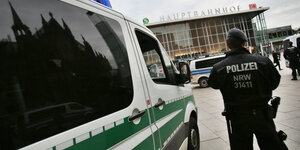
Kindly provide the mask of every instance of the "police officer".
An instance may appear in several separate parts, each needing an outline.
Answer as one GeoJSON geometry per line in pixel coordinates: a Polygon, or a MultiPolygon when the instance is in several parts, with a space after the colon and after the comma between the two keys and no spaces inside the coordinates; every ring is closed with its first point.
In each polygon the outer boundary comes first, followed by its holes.
{"type": "Polygon", "coordinates": [[[227,52],[224,60],[214,65],[209,78],[209,85],[213,88],[221,91],[227,113],[226,117],[227,121],[231,148],[233,150],[253,150],[253,134],[256,135],[260,149],[265,150],[285,150],[287,148],[277,135],[273,118],[268,116],[268,106],[267,104],[272,95],[272,91],[278,87],[280,80],[280,75],[271,61],[266,57],[258,55],[251,55],[244,47],[247,41],[245,33],[238,29],[234,28],[227,33],[227,40],[226,38],[227,45],[231,51],[227,52]]]}
{"type": "Polygon", "coordinates": [[[280,52],[277,50],[273,50],[272,54],[273,58],[273,61],[275,65],[276,63],[275,67],[278,66],[279,70],[282,70],[280,64],[279,59],[280,61],[280,52]]]}
{"type": "Polygon", "coordinates": [[[296,70],[297,70],[299,75],[300,75],[299,68],[300,64],[299,61],[300,57],[300,53],[298,48],[292,46],[292,42],[289,42],[289,46],[284,52],[284,58],[288,60],[289,60],[289,66],[292,70],[292,74],[293,78],[290,80],[297,80],[297,75],[296,70]]]}

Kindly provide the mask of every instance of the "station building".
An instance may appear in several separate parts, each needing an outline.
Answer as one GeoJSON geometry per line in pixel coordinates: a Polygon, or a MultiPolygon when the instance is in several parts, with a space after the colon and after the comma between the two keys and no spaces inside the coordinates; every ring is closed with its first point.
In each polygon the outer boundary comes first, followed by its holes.
{"type": "Polygon", "coordinates": [[[240,10],[239,6],[227,8],[210,9],[206,11],[182,13],[160,18],[161,22],[146,24],[149,29],[153,31],[168,53],[172,60],[190,60],[209,55],[213,55],[223,53],[228,50],[226,43],[226,32],[232,28],[238,28],[242,30],[246,33],[248,38],[247,47],[252,51],[260,52],[268,47],[269,39],[264,14],[265,11],[269,9],[268,7],[252,8],[248,10],[240,10]]]}

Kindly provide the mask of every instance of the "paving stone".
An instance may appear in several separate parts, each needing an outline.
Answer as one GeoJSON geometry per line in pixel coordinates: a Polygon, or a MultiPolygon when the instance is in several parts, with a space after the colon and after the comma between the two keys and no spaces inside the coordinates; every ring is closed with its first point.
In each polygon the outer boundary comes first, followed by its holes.
{"type": "Polygon", "coordinates": [[[208,128],[201,123],[198,124],[198,125],[200,132],[200,141],[205,141],[217,138],[219,137],[215,134],[208,128]]]}
{"type": "Polygon", "coordinates": [[[281,121],[279,122],[282,124],[295,129],[299,131],[300,134],[300,118],[294,118],[296,119],[292,119],[281,121]]]}
{"type": "Polygon", "coordinates": [[[230,148],[228,144],[226,142],[219,138],[211,140],[207,141],[204,141],[200,143],[200,149],[203,150],[230,150],[230,148]]]}

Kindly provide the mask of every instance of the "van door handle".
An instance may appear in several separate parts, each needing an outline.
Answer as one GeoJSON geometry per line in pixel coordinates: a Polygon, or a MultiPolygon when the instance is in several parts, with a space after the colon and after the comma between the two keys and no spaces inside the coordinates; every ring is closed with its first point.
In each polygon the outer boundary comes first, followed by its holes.
{"type": "Polygon", "coordinates": [[[137,113],[129,117],[128,119],[130,122],[138,118],[142,117],[145,113],[147,111],[143,110],[141,111],[140,111],[137,113]]]}
{"type": "Polygon", "coordinates": [[[156,108],[157,108],[165,104],[165,101],[160,99],[154,106],[156,108]]]}

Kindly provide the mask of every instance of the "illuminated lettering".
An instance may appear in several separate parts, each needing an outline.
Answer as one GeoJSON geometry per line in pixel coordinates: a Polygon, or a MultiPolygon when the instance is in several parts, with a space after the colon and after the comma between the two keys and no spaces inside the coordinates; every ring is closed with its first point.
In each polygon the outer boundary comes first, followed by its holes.
{"type": "Polygon", "coordinates": [[[164,16],[160,16],[160,20],[161,22],[165,21],[164,16]]]}
{"type": "Polygon", "coordinates": [[[202,17],[209,15],[219,15],[217,14],[232,12],[239,11],[241,10],[240,5],[236,5],[238,6],[224,7],[222,8],[208,9],[205,11],[197,11],[189,12],[191,11],[186,12],[176,13],[172,15],[168,16],[160,16],[160,21],[162,22],[166,21],[170,21],[175,20],[188,18],[195,17],[204,16],[202,17]]]}
{"type": "Polygon", "coordinates": [[[228,12],[227,7],[224,7],[223,9],[223,13],[227,13],[228,12]]]}
{"type": "Polygon", "coordinates": [[[233,5],[231,8],[230,6],[230,11],[232,12],[236,11],[236,9],[233,5]]]}
{"type": "Polygon", "coordinates": [[[198,17],[198,11],[194,11],[194,17],[198,17]]]}
{"type": "Polygon", "coordinates": [[[178,14],[173,14],[174,20],[180,19],[179,18],[179,14],[177,13],[178,14]]]}
{"type": "Polygon", "coordinates": [[[181,13],[181,17],[184,18],[185,17],[185,13],[181,13]]]}
{"type": "Polygon", "coordinates": [[[191,12],[187,12],[187,13],[190,19],[191,15],[191,12]]]}
{"type": "Polygon", "coordinates": [[[208,9],[207,13],[208,11],[208,15],[213,15],[213,10],[212,9],[208,9]]]}
{"type": "Polygon", "coordinates": [[[215,9],[215,14],[221,14],[221,10],[222,9],[219,8],[215,9]]]}

